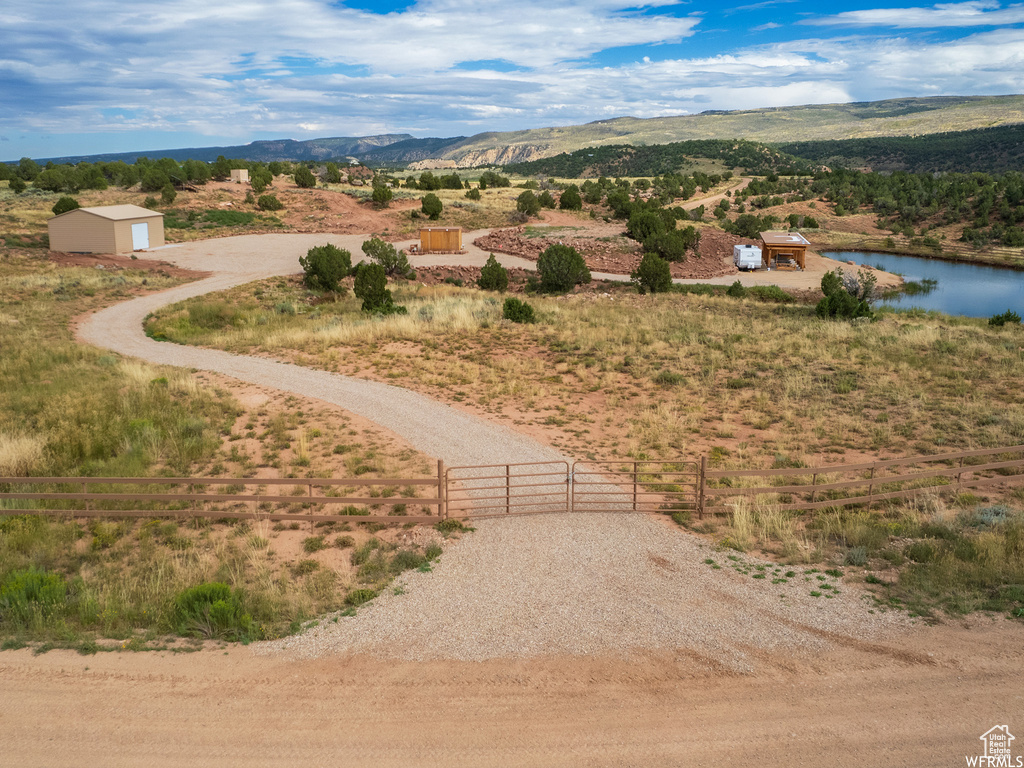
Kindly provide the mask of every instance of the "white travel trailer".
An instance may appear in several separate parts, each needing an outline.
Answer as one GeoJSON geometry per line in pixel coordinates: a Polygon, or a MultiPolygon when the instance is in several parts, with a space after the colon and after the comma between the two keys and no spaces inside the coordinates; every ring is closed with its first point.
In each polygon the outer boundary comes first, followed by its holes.
{"type": "Polygon", "coordinates": [[[752,245],[734,245],[733,252],[733,260],[736,267],[741,270],[753,270],[761,268],[762,264],[762,252],[759,247],[752,245]]]}

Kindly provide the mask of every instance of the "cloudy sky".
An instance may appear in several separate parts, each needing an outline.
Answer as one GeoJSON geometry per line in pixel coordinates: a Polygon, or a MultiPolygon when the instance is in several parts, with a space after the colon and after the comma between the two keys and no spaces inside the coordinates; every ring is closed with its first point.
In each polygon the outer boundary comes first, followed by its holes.
{"type": "Polygon", "coordinates": [[[925,5],[869,0],[828,4],[803,0],[771,0],[738,4],[672,0],[518,0],[498,4],[467,0],[161,0],[79,0],[4,0],[0,22],[0,160],[239,143],[260,139],[408,133],[418,137],[469,135],[479,132],[574,124],[624,115],[647,117],[758,107],[872,100],[908,96],[1009,94],[1024,92],[1024,5],[985,0],[925,5]]]}

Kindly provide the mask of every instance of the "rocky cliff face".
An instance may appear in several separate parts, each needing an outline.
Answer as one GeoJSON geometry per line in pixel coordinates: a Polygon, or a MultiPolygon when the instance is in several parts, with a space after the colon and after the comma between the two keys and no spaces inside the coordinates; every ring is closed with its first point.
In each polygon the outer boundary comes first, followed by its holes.
{"type": "Polygon", "coordinates": [[[524,162],[548,156],[553,154],[549,147],[541,145],[518,144],[501,146],[482,150],[466,151],[455,150],[449,154],[446,153],[446,157],[454,160],[457,166],[461,168],[474,167],[490,165],[505,165],[511,163],[524,162]]]}

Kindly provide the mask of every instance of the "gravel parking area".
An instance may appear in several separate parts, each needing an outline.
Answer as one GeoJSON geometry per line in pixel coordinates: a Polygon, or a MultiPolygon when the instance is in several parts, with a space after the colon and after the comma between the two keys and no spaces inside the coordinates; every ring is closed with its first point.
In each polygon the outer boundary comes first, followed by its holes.
{"type": "Polygon", "coordinates": [[[524,516],[476,521],[477,531],[448,547],[431,572],[408,572],[372,603],[360,608],[355,616],[325,619],[305,633],[256,647],[259,654],[284,652],[297,658],[353,653],[417,661],[450,659],[467,661],[557,655],[592,656],[666,650],[688,655],[696,669],[744,673],[843,645],[863,646],[907,624],[906,618],[893,613],[870,612],[864,591],[803,567],[783,568],[778,579],[753,577],[764,562],[728,551],[716,551],[704,541],[659,520],[639,514],[578,513],[524,516]],[[822,583],[835,584],[817,597],[810,595],[822,583]],[[786,570],[797,575],[782,582],[786,570]]]}

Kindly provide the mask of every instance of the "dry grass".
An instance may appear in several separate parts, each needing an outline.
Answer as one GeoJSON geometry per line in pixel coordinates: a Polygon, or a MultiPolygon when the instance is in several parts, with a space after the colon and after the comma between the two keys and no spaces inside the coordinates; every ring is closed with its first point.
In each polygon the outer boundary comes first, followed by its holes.
{"type": "MultiPolygon", "coordinates": [[[[153,272],[58,267],[33,250],[7,250],[0,267],[0,475],[83,475],[144,477],[162,474],[240,477],[430,476],[434,468],[428,459],[370,423],[321,404],[233,383],[211,375],[124,359],[72,341],[70,318],[149,288],[167,288],[175,281],[153,272]]],[[[97,639],[116,639],[135,649],[164,644],[163,635],[172,630],[174,596],[199,583],[222,580],[245,593],[245,609],[258,621],[257,637],[293,632],[306,619],[341,606],[351,587],[364,587],[347,551],[376,535],[397,552],[424,548],[406,539],[400,516],[386,532],[354,522],[317,527],[302,519],[303,503],[284,505],[296,520],[278,524],[92,520],[78,522],[27,516],[0,516],[0,586],[35,568],[65,583],[67,600],[56,610],[37,605],[17,620],[0,620],[5,642],[43,641],[95,650],[97,639]],[[311,555],[303,551],[302,542],[313,533],[327,537],[328,547],[311,555]]],[[[419,513],[413,499],[421,486],[393,490],[409,498],[408,513],[419,513]]]]}
{"type": "Polygon", "coordinates": [[[20,476],[28,473],[42,461],[46,442],[38,436],[12,435],[0,433],[0,475],[11,476],[20,476]]]}
{"type": "Polygon", "coordinates": [[[542,431],[557,446],[577,456],[670,458],[723,447],[730,456],[741,450],[745,461],[768,466],[780,453],[815,464],[867,455],[897,455],[1019,443],[1024,437],[1024,409],[1014,395],[1013,378],[1024,362],[1018,329],[995,330],[978,320],[887,314],[874,323],[856,325],[817,320],[808,307],[769,305],[723,297],[686,296],[586,295],[558,299],[533,298],[542,322],[528,327],[501,321],[499,297],[452,287],[397,286],[395,297],[409,308],[409,315],[382,319],[362,315],[354,298],[312,307],[297,282],[270,285],[242,287],[221,299],[237,309],[232,322],[212,330],[187,322],[194,303],[165,310],[153,328],[176,340],[242,351],[260,351],[336,371],[392,381],[542,431]],[[299,311],[294,316],[274,313],[272,307],[286,296],[299,311]]]}

